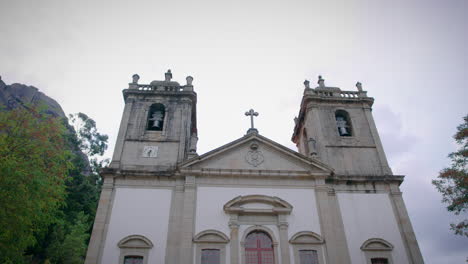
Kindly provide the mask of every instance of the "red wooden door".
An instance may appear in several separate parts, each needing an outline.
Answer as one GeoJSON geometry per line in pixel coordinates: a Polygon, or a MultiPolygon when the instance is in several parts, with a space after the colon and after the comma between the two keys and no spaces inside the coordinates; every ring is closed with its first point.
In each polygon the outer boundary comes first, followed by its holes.
{"type": "Polygon", "coordinates": [[[271,239],[265,232],[255,231],[251,233],[246,237],[245,248],[245,254],[246,264],[274,264],[274,259],[273,244],[271,239]]]}

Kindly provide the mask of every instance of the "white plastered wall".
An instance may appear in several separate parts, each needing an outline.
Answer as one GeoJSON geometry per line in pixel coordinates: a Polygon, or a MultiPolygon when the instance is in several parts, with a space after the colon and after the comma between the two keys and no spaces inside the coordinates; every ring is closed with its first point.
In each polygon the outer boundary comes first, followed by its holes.
{"type": "MultiPolygon", "coordinates": [[[[291,213],[287,218],[289,224],[288,233],[288,239],[297,232],[302,231],[312,231],[321,235],[320,226],[314,189],[284,188],[280,189],[274,188],[261,188],[257,187],[253,188],[245,187],[240,188],[236,187],[197,187],[197,206],[196,213],[195,234],[207,229],[213,229],[218,230],[229,236],[230,230],[228,224],[230,216],[223,211],[224,204],[236,197],[240,195],[247,195],[258,194],[278,197],[286,201],[292,205],[293,209],[291,213]]],[[[243,232],[250,226],[246,225],[241,225],[239,229],[239,241],[242,240],[243,232]]],[[[276,240],[279,240],[277,226],[266,226],[274,231],[276,240]]],[[[228,261],[230,255],[229,244],[226,247],[226,256],[228,261]]]]}
{"type": "Polygon", "coordinates": [[[345,193],[338,193],[337,195],[343,220],[344,227],[352,264],[359,264],[366,263],[364,252],[360,248],[365,241],[371,238],[381,238],[391,243],[394,247],[392,254],[393,263],[404,264],[409,263],[397,223],[388,194],[367,194],[345,193]]]}
{"type": "Polygon", "coordinates": [[[149,252],[149,259],[148,263],[164,263],[171,198],[172,190],[160,189],[126,188],[116,188],[114,201],[101,263],[119,263],[120,249],[117,244],[123,238],[130,235],[142,235],[151,240],[154,246],[149,252]]]}

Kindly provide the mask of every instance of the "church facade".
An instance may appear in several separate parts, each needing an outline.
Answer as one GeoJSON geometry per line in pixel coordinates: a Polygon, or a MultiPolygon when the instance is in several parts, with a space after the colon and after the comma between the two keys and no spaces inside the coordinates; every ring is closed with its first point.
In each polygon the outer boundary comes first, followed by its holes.
{"type": "MultiPolygon", "coordinates": [[[[197,126],[196,109],[197,97],[192,84],[193,78],[189,76],[185,85],[172,81],[172,74],[168,70],[163,81],[154,81],[147,85],[138,83],[140,76],[134,75],[128,89],[123,90],[125,106],[111,164],[101,172],[104,181],[85,264],[258,264],[403,264],[424,263],[399,187],[403,180],[403,176],[393,174],[388,164],[371,112],[374,100],[357,84],[357,91],[344,91],[335,87],[327,87],[320,76],[317,87],[311,88],[308,81],[304,82],[305,88],[292,138],[298,148],[296,152],[263,136],[252,126],[243,137],[202,155],[196,154],[197,126]]],[[[245,113],[253,118],[256,114],[253,110],[245,113]]]]}

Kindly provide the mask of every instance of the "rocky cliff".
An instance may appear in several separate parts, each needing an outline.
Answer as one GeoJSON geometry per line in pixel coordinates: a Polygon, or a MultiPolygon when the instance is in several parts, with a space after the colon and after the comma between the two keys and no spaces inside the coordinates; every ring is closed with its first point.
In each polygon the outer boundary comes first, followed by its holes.
{"type": "MultiPolygon", "coordinates": [[[[4,106],[0,110],[6,111],[20,107],[35,106],[44,106],[47,113],[53,116],[62,118],[67,121],[68,120],[63,110],[58,102],[39,91],[39,89],[33,86],[28,86],[23,84],[15,83],[7,86],[0,78],[0,106],[4,106]]],[[[86,175],[90,173],[91,170],[87,156],[78,149],[72,149],[72,152],[82,159],[84,165],[82,173],[86,175]]],[[[74,129],[65,121],[68,130],[73,134],[75,134],[74,129]]]]}

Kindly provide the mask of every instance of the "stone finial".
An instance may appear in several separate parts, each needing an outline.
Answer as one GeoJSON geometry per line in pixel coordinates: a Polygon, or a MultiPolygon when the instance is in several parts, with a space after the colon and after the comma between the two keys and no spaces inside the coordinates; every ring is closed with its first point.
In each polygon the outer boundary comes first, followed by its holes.
{"type": "Polygon", "coordinates": [[[132,84],[138,84],[138,82],[140,78],[141,77],[137,74],[134,74],[132,77],[132,84]]]}
{"type": "Polygon", "coordinates": [[[304,84],[304,85],[306,89],[310,89],[310,81],[306,79],[303,84],[304,84]]]}
{"type": "Polygon", "coordinates": [[[172,74],[170,69],[168,69],[168,70],[165,74],[165,81],[167,82],[171,81],[172,77],[172,74]]]}
{"type": "Polygon", "coordinates": [[[362,83],[361,82],[357,82],[356,85],[357,88],[359,92],[362,92],[363,91],[362,87],[362,83]]]}
{"type": "Polygon", "coordinates": [[[325,81],[320,74],[318,77],[318,82],[317,82],[320,88],[325,88],[325,84],[324,81],[325,81]]]}
{"type": "Polygon", "coordinates": [[[187,81],[186,85],[191,86],[192,86],[192,83],[194,78],[191,76],[187,76],[186,79],[186,83],[187,81]]]}

